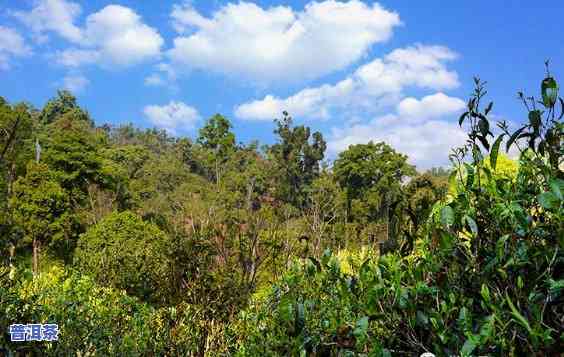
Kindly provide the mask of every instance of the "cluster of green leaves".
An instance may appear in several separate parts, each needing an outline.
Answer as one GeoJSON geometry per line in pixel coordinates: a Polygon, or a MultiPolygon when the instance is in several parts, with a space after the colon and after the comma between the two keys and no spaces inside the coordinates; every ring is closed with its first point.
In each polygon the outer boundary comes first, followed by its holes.
{"type": "MultiPolygon", "coordinates": [[[[497,171],[500,144],[507,133],[503,133],[491,143],[488,115],[493,104],[480,111],[480,101],[485,94],[484,85],[476,79],[477,89],[460,121],[469,120],[468,144],[452,153],[455,169],[452,173],[450,195],[437,203],[425,202],[434,191],[422,190],[416,208],[429,213],[426,228],[418,232],[413,251],[408,255],[392,252],[375,259],[369,257],[351,273],[343,273],[340,261],[328,252],[319,260],[309,258],[287,273],[270,291],[241,314],[239,324],[235,326],[239,340],[236,350],[239,355],[405,355],[431,351],[438,355],[523,355],[560,353],[564,338],[562,330],[564,291],[564,247],[562,157],[562,126],[555,114],[557,101],[554,92],[547,94],[547,82],[553,83],[553,79],[544,79],[542,87],[544,112],[539,111],[529,116],[545,113],[549,119],[529,124],[510,136],[507,147],[517,143],[525,129],[529,129],[528,149],[522,153],[515,175],[497,171]],[[553,134],[558,136],[558,146],[554,145],[553,134]],[[464,156],[471,152],[470,161],[464,156]]],[[[428,186],[423,177],[412,182],[412,186],[428,186]]],[[[501,130],[508,128],[501,122],[501,130]]],[[[414,210],[410,202],[408,212],[414,210]]]]}

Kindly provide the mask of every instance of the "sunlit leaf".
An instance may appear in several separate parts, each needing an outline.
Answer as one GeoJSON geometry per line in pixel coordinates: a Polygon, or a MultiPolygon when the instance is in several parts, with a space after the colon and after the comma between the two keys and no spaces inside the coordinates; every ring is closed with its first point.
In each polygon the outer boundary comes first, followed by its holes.
{"type": "Polygon", "coordinates": [[[493,170],[497,169],[496,168],[498,154],[500,145],[502,141],[505,134],[501,134],[496,140],[493,145],[490,154],[490,163],[493,170]]]}

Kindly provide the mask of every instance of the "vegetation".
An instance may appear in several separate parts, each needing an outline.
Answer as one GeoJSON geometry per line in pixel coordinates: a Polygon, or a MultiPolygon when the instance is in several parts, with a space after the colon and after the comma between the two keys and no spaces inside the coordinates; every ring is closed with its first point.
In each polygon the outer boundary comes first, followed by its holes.
{"type": "Polygon", "coordinates": [[[130,125],[97,127],[69,92],[62,91],[41,110],[0,100],[0,351],[22,355],[279,356],[379,356],[419,354],[428,351],[440,355],[557,355],[564,344],[564,322],[563,127],[564,102],[558,95],[557,81],[547,72],[538,99],[520,94],[528,120],[514,132],[502,121],[495,131],[489,117],[494,103],[485,104],[485,86],[479,79],[459,124],[468,129],[468,142],[451,153],[452,168],[417,172],[406,157],[385,143],[355,144],[340,154],[332,166],[324,163],[326,144],[321,134],[295,124],[287,112],[275,125],[276,144],[266,146],[237,144],[230,120],[218,114],[207,120],[195,140],[172,137],[157,129],[139,130],[130,125]],[[58,342],[11,342],[7,327],[13,323],[58,323],[58,342]],[[505,153],[513,148],[520,153],[514,161],[505,153]]]}

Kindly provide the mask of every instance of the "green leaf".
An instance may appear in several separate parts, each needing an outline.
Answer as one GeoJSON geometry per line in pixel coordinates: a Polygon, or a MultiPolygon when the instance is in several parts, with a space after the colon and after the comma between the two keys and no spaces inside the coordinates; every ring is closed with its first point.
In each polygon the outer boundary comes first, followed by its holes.
{"type": "Polygon", "coordinates": [[[559,280],[555,280],[551,279],[549,281],[550,287],[549,285],[549,290],[551,295],[559,296],[564,290],[564,281],[563,279],[559,280]]]}
{"type": "Polygon", "coordinates": [[[484,136],[482,136],[478,135],[477,137],[482,144],[486,150],[489,150],[489,144],[487,138],[484,136]]]}
{"type": "Polygon", "coordinates": [[[466,187],[467,190],[470,190],[474,182],[475,175],[475,171],[473,166],[467,163],[464,163],[464,165],[466,169],[467,174],[466,187]]]}
{"type": "Polygon", "coordinates": [[[418,310],[416,315],[416,319],[419,325],[424,326],[428,325],[429,323],[429,319],[425,313],[419,310],[418,310]]]}
{"type": "Polygon", "coordinates": [[[551,188],[551,192],[555,195],[558,200],[563,200],[564,182],[564,180],[556,178],[555,178],[551,180],[550,180],[549,184],[551,188]]]}
{"type": "Polygon", "coordinates": [[[553,208],[558,200],[556,196],[551,192],[545,192],[540,194],[537,198],[542,207],[546,209],[550,209],[553,208]]]}
{"type": "Polygon", "coordinates": [[[506,144],[506,151],[508,152],[511,146],[524,129],[526,129],[526,126],[524,126],[513,133],[510,137],[506,144]]]}
{"type": "Polygon", "coordinates": [[[541,87],[541,91],[544,105],[548,108],[552,108],[555,104],[557,99],[558,91],[558,87],[557,83],[554,78],[550,77],[546,77],[542,82],[541,87]]]}
{"type": "Polygon", "coordinates": [[[478,233],[478,228],[477,224],[471,216],[465,215],[464,218],[469,227],[474,235],[477,235],[478,233]]]}
{"type": "Polygon", "coordinates": [[[448,229],[449,228],[454,224],[455,218],[454,210],[450,206],[446,206],[441,209],[440,216],[442,225],[448,229]]]}
{"type": "Polygon", "coordinates": [[[478,342],[478,338],[473,335],[471,335],[465,342],[461,349],[460,354],[463,356],[470,356],[474,350],[477,346],[478,342]]]}
{"type": "Polygon", "coordinates": [[[493,106],[493,102],[490,102],[486,109],[485,110],[485,115],[488,115],[491,110],[492,110],[493,106]]]}
{"type": "Polygon", "coordinates": [[[460,127],[467,116],[468,116],[469,112],[464,112],[459,118],[459,125],[460,127]]]}
{"type": "Polygon", "coordinates": [[[480,292],[482,297],[485,302],[489,304],[490,302],[490,294],[489,289],[486,284],[482,284],[481,290],[480,292]]]}
{"type": "Polygon", "coordinates": [[[496,168],[498,154],[500,145],[502,141],[505,134],[501,134],[496,140],[493,145],[490,154],[490,163],[493,170],[497,169],[496,168]]]}
{"type": "Polygon", "coordinates": [[[538,132],[542,121],[541,117],[541,113],[542,114],[540,110],[534,110],[530,111],[528,116],[530,125],[532,126],[535,132],[538,132]]]}
{"type": "Polygon", "coordinates": [[[365,316],[363,317],[357,321],[356,326],[353,332],[353,334],[357,337],[365,335],[367,333],[369,325],[369,317],[365,316]]]}
{"type": "Polygon", "coordinates": [[[532,334],[532,331],[528,321],[516,308],[513,304],[506,292],[506,300],[511,310],[511,313],[515,321],[520,325],[526,329],[529,334],[532,334]]]}
{"type": "Polygon", "coordinates": [[[487,119],[483,118],[481,118],[478,122],[478,127],[483,137],[486,137],[489,132],[489,122],[487,119]]]}
{"type": "Polygon", "coordinates": [[[312,257],[308,257],[308,258],[312,264],[313,263],[316,267],[318,273],[319,272],[321,271],[321,264],[316,259],[312,257]]]}

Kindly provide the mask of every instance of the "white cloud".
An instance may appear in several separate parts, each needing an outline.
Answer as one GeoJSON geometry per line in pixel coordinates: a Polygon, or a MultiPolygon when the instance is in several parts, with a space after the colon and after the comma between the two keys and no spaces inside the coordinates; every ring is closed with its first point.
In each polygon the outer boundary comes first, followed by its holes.
{"type": "Polygon", "coordinates": [[[125,66],[136,64],[149,59],[159,58],[164,41],[157,31],[144,23],[139,15],[130,8],[118,5],[109,5],[94,13],[87,16],[83,28],[74,24],[81,12],[80,6],[76,3],[64,0],[36,0],[33,8],[30,12],[17,11],[12,13],[31,29],[35,35],[41,39],[46,39],[47,32],[54,32],[73,43],[75,47],[56,52],[54,56],[57,63],[70,67],[78,67],[83,65],[96,63],[106,67],[125,66]]]}
{"type": "Polygon", "coordinates": [[[463,100],[445,95],[444,93],[439,92],[425,97],[420,100],[412,97],[405,98],[398,104],[397,109],[398,115],[403,118],[407,118],[411,120],[422,121],[429,118],[438,117],[447,113],[455,113],[465,108],[466,104],[463,100]]]}
{"type": "Polygon", "coordinates": [[[62,87],[74,93],[79,93],[83,91],[90,83],[90,82],[87,78],[80,74],[69,74],[63,78],[62,83],[62,87]]]}
{"type": "MultiPolygon", "coordinates": [[[[262,99],[245,103],[235,108],[235,114],[238,118],[253,120],[271,120],[279,116],[284,109],[295,116],[313,119],[326,119],[330,117],[333,110],[338,109],[356,108],[355,110],[374,112],[401,99],[403,89],[407,87],[415,87],[438,90],[454,88],[459,85],[457,73],[449,70],[445,67],[445,62],[456,58],[456,54],[446,47],[417,45],[401,49],[396,49],[382,59],[379,58],[359,67],[352,75],[334,85],[325,84],[319,87],[305,89],[287,98],[280,98],[269,94],[262,99]]],[[[408,101],[404,105],[404,111],[414,104],[408,101]]],[[[435,101],[441,99],[439,95],[435,101]]]]}
{"type": "Polygon", "coordinates": [[[230,3],[224,6],[207,18],[198,13],[189,3],[175,6],[172,13],[173,26],[180,34],[174,41],[174,47],[167,53],[174,63],[189,69],[202,69],[263,83],[312,79],[346,67],[361,58],[374,44],[386,41],[390,38],[394,27],[400,24],[399,16],[376,3],[368,5],[358,0],[343,2],[329,0],[321,2],[309,2],[301,12],[286,6],[263,8],[248,2],[230,3]]]}
{"type": "Polygon", "coordinates": [[[31,49],[25,44],[24,40],[21,35],[13,29],[6,27],[0,25],[0,70],[3,69],[5,70],[10,68],[10,59],[13,57],[19,57],[26,56],[31,54],[31,49]]]}
{"type": "Polygon", "coordinates": [[[86,64],[90,64],[98,62],[100,60],[101,54],[98,50],[82,49],[75,49],[67,49],[56,53],[55,56],[56,61],[60,64],[69,67],[78,67],[86,64]]]}
{"type": "Polygon", "coordinates": [[[350,145],[364,143],[371,141],[378,142],[382,141],[392,146],[396,150],[407,155],[411,163],[422,169],[448,164],[448,158],[451,148],[464,144],[466,137],[464,130],[459,127],[456,121],[445,121],[439,119],[445,117],[455,117],[464,108],[464,102],[457,98],[449,97],[441,93],[419,99],[409,98],[401,102],[397,108],[398,112],[379,117],[366,124],[358,124],[343,128],[333,128],[328,143],[328,150],[334,154],[347,149],[350,145]],[[405,103],[409,103],[413,100],[417,101],[416,110],[405,110],[405,103]],[[421,105],[425,102],[427,106],[421,105]]]}
{"type": "Polygon", "coordinates": [[[78,42],[82,39],[81,29],[74,24],[75,20],[81,14],[81,8],[79,4],[64,0],[35,0],[33,9],[29,12],[17,11],[11,13],[30,28],[38,41],[42,42],[47,40],[46,32],[51,31],[56,33],[69,41],[78,42]]]}
{"type": "Polygon", "coordinates": [[[195,124],[201,117],[196,109],[181,102],[170,101],[168,104],[162,106],[156,105],[148,105],[143,110],[144,114],[147,116],[151,123],[158,127],[162,128],[175,135],[176,131],[192,130],[195,124]]]}
{"type": "Polygon", "coordinates": [[[162,38],[156,30],[143,23],[140,16],[132,10],[126,7],[118,5],[108,5],[98,12],[90,15],[86,18],[86,26],[84,30],[84,39],[82,43],[85,47],[93,48],[97,50],[100,57],[99,61],[107,65],[128,65],[138,63],[151,58],[157,58],[160,54],[160,49],[164,42],[162,38]]]}

